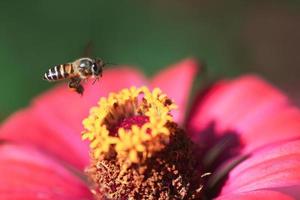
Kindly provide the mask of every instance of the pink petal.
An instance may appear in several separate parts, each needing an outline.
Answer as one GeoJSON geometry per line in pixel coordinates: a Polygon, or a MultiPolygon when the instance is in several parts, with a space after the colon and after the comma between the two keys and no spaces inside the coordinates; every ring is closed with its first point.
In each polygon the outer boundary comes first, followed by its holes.
{"type": "Polygon", "coordinates": [[[85,92],[83,96],[77,94],[67,88],[67,83],[61,86],[47,92],[36,99],[31,107],[22,111],[16,113],[3,124],[0,130],[0,139],[12,141],[20,143],[30,144],[46,152],[72,164],[81,169],[88,163],[88,148],[87,144],[81,141],[82,121],[88,114],[91,107],[95,105],[101,96],[105,96],[110,92],[118,91],[126,87],[146,85],[145,79],[141,73],[131,68],[118,68],[105,71],[103,78],[92,86],[91,82],[85,84],[85,92]]]}
{"type": "Polygon", "coordinates": [[[220,136],[230,130],[235,132],[240,136],[241,143],[245,145],[245,151],[249,152],[266,144],[287,139],[293,138],[298,136],[300,131],[300,114],[299,110],[290,106],[286,97],[270,85],[259,78],[254,76],[245,76],[234,80],[219,82],[197,101],[191,117],[188,123],[188,127],[194,138],[199,137],[198,133],[206,129],[211,123],[215,124],[216,134],[220,136]]]}
{"type": "Polygon", "coordinates": [[[11,200],[19,200],[23,199],[30,200],[40,199],[47,200],[54,199],[59,200],[72,199],[76,200],[91,199],[92,197],[88,189],[82,181],[73,174],[71,174],[68,170],[51,159],[41,154],[34,150],[29,148],[11,145],[5,145],[0,146],[0,199],[11,200]]]}
{"type": "Polygon", "coordinates": [[[296,199],[286,194],[280,192],[269,190],[258,190],[256,191],[247,192],[239,193],[235,193],[218,197],[216,200],[294,200],[296,199]]]}
{"type": "Polygon", "coordinates": [[[88,149],[87,145],[82,142],[79,133],[75,134],[75,130],[71,127],[66,126],[65,124],[54,118],[46,117],[42,117],[36,114],[34,108],[30,108],[16,113],[2,126],[0,134],[0,138],[5,140],[12,141],[19,144],[28,144],[41,150],[48,154],[55,156],[62,160],[62,162],[68,162],[77,167],[83,169],[87,164],[89,160],[88,157],[88,149]],[[45,121],[49,119],[49,122],[45,121]]]}
{"type": "Polygon", "coordinates": [[[222,189],[221,194],[226,195],[226,194],[248,192],[263,189],[274,190],[286,193],[295,197],[300,198],[300,140],[294,140],[296,141],[284,142],[271,145],[256,151],[247,159],[234,168],[230,173],[225,185],[222,189]]]}
{"type": "Polygon", "coordinates": [[[151,85],[154,89],[154,87],[158,87],[171,98],[173,99],[178,106],[178,109],[172,113],[176,122],[182,123],[184,119],[184,113],[185,113],[189,97],[189,95],[192,85],[194,79],[197,73],[198,69],[196,61],[192,59],[186,59],[162,71],[152,79],[151,85]]]}

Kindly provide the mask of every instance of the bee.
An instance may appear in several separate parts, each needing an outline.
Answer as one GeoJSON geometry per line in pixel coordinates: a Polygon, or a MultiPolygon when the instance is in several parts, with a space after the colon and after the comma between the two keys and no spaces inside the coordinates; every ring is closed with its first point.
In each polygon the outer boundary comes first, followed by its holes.
{"type": "Polygon", "coordinates": [[[69,88],[73,89],[78,93],[82,95],[84,91],[84,89],[81,83],[82,80],[86,80],[90,78],[94,78],[96,82],[99,78],[100,77],[102,77],[103,67],[104,67],[106,63],[101,59],[95,59],[86,57],[84,58],[80,58],[71,63],[61,64],[50,68],[44,75],[43,79],[48,81],[51,82],[65,79],[69,79],[69,85],[68,83],[69,88]]]}

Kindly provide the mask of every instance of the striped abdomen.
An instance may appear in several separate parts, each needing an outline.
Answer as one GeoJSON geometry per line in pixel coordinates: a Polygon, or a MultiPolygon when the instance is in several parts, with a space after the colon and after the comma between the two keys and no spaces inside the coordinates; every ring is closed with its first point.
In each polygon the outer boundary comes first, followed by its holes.
{"type": "Polygon", "coordinates": [[[74,69],[72,64],[61,64],[63,65],[58,65],[51,68],[45,73],[43,78],[46,80],[50,81],[54,81],[64,79],[69,78],[73,76],[74,76],[74,69]]]}

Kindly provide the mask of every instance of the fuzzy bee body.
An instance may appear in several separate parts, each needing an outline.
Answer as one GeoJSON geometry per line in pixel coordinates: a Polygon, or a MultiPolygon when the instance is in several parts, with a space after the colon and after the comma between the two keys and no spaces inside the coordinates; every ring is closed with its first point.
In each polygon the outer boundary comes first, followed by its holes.
{"type": "Polygon", "coordinates": [[[66,79],[70,79],[69,86],[71,88],[75,89],[76,92],[82,94],[84,90],[82,85],[80,84],[81,80],[85,80],[91,78],[99,79],[98,78],[103,75],[102,74],[103,68],[105,64],[102,59],[84,58],[80,58],[71,63],[62,64],[52,67],[44,74],[43,79],[51,82],[66,79]]]}
{"type": "Polygon", "coordinates": [[[68,63],[70,64],[63,64],[55,66],[49,69],[44,75],[44,79],[48,81],[53,81],[62,80],[68,78],[70,78],[76,76],[76,74],[73,66],[72,63],[68,63]]]}

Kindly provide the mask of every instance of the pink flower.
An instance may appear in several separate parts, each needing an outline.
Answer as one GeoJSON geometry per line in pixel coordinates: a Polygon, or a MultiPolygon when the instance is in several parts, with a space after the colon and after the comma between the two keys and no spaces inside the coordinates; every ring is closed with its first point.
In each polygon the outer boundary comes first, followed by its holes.
{"type": "Polygon", "coordinates": [[[83,129],[82,121],[88,114],[91,107],[98,101],[99,97],[133,86],[138,87],[144,85],[151,87],[158,87],[176,102],[179,108],[176,112],[172,113],[176,122],[185,128],[190,136],[201,148],[201,155],[199,159],[204,169],[212,173],[204,184],[204,195],[210,198],[214,197],[221,200],[230,199],[300,199],[300,113],[298,109],[290,104],[287,98],[276,89],[256,76],[244,76],[237,79],[218,82],[197,96],[189,113],[185,115],[189,103],[188,98],[192,83],[197,71],[197,65],[193,60],[187,59],[163,71],[150,80],[146,79],[140,72],[128,67],[106,70],[99,84],[92,85],[89,83],[85,85],[85,93],[83,97],[67,90],[65,85],[56,88],[44,94],[36,99],[29,108],[24,109],[14,114],[1,126],[0,133],[1,144],[0,149],[0,199],[7,199],[11,200],[20,199],[93,199],[92,194],[89,189],[83,170],[89,164],[88,144],[81,141],[80,134],[83,129]]]}

